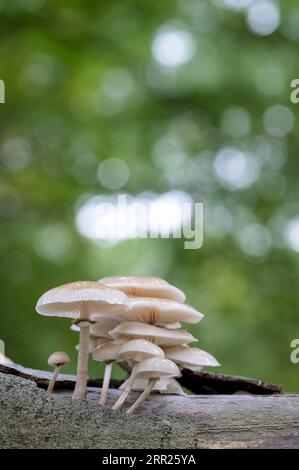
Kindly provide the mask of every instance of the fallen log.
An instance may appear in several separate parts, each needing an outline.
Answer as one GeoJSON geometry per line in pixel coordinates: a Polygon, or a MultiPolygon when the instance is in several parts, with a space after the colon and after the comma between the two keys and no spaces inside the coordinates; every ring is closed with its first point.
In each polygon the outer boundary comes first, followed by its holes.
{"type": "MultiPolygon", "coordinates": [[[[267,395],[204,395],[172,396],[154,395],[144,404],[136,415],[129,416],[122,412],[113,412],[109,409],[121,393],[116,389],[110,390],[107,408],[102,408],[98,405],[99,387],[88,386],[87,400],[72,401],[70,387],[61,387],[50,397],[37,381],[6,372],[0,374],[0,448],[92,448],[113,449],[117,448],[130,449],[144,448],[148,449],[221,448],[299,448],[299,395],[285,395],[281,394],[267,395]]],[[[128,402],[128,407],[136,398],[139,393],[132,393],[128,402]]],[[[42,370],[31,375],[43,375],[42,370]]],[[[48,376],[40,380],[48,380],[48,376]]]]}

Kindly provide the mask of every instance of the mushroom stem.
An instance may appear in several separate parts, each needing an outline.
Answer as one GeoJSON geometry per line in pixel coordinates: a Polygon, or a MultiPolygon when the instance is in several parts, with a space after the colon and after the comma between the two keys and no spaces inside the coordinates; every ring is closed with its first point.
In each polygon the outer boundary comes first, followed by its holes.
{"type": "Polygon", "coordinates": [[[89,345],[89,341],[90,323],[85,321],[79,323],[80,331],[79,349],[78,354],[77,377],[76,383],[72,398],[75,399],[83,399],[85,398],[87,382],[88,372],[88,363],[89,345]]]}
{"type": "Polygon", "coordinates": [[[132,388],[134,383],[136,370],[137,366],[137,363],[136,363],[133,368],[131,374],[131,375],[128,381],[127,386],[123,393],[119,398],[114,405],[113,404],[112,410],[118,410],[122,407],[128,396],[132,388]]]}
{"type": "Polygon", "coordinates": [[[105,406],[107,400],[109,388],[110,381],[113,363],[114,362],[111,362],[106,364],[104,376],[102,389],[99,401],[99,403],[101,406],[105,406]]]}
{"type": "Polygon", "coordinates": [[[154,378],[150,378],[146,387],[142,393],[133,405],[128,409],[126,413],[129,414],[131,414],[135,412],[146,399],[147,399],[155,385],[159,379],[160,378],[155,377],[154,378]]]}
{"type": "Polygon", "coordinates": [[[47,391],[50,394],[52,394],[56,381],[57,378],[61,370],[62,366],[61,364],[57,364],[59,365],[55,365],[55,368],[52,376],[48,386],[47,391]]]}

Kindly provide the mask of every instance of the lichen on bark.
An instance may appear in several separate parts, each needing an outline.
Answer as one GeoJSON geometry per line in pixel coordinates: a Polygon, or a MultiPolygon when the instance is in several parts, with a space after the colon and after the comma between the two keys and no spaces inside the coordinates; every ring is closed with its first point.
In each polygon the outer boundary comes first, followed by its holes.
{"type": "MultiPolygon", "coordinates": [[[[0,373],[0,448],[100,448],[105,449],[126,448],[171,448],[175,449],[192,448],[281,447],[299,448],[299,395],[256,396],[250,395],[163,396],[153,395],[134,416],[128,416],[123,412],[114,412],[109,409],[121,393],[116,389],[110,390],[108,408],[102,408],[97,403],[99,388],[89,387],[87,399],[75,401],[71,399],[71,390],[61,389],[56,394],[49,396],[44,389],[38,387],[35,382],[8,374],[0,373]]],[[[132,393],[128,406],[135,400],[138,394],[132,393]]]]}

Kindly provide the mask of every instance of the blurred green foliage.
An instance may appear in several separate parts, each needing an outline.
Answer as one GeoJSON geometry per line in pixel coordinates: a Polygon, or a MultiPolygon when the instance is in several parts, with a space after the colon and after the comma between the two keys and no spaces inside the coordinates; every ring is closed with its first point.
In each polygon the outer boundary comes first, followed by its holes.
{"type": "MultiPolygon", "coordinates": [[[[298,178],[299,106],[290,103],[290,81],[299,77],[299,10],[297,0],[267,1],[263,16],[256,12],[251,1],[229,0],[186,0],[155,2],[129,0],[91,1],[0,0],[0,77],[6,85],[6,103],[0,105],[0,263],[1,293],[0,336],[5,342],[7,356],[26,366],[46,369],[48,355],[57,349],[69,352],[74,360],[65,370],[74,373],[76,333],[69,331],[69,320],[41,317],[34,312],[39,295],[53,286],[79,279],[94,279],[117,274],[145,274],[162,276],[185,291],[189,302],[206,315],[202,323],[191,328],[201,347],[214,354],[222,364],[221,372],[251,376],[283,384],[285,390],[298,391],[298,367],[290,362],[290,341],[299,336],[298,319],[299,301],[297,293],[299,277],[298,178]],[[205,231],[203,248],[185,251],[182,239],[126,240],[112,246],[94,242],[77,232],[76,211],[89,196],[127,192],[134,195],[149,191],[161,194],[173,190],[185,191],[196,201],[203,201],[205,209],[205,231]],[[100,163],[112,157],[122,159],[128,174],[120,188],[113,190],[113,172],[108,183],[99,169],[100,163]]],[[[94,375],[101,372],[100,366],[93,362],[89,371],[94,375]]]]}

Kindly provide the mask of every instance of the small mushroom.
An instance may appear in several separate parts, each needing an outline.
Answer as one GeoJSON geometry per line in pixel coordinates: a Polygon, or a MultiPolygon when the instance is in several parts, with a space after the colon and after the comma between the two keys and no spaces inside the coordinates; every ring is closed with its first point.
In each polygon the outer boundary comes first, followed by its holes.
{"type": "Polygon", "coordinates": [[[73,395],[73,399],[83,399],[85,396],[87,383],[88,369],[89,333],[91,324],[105,318],[115,317],[124,310],[128,308],[127,303],[127,296],[122,292],[104,286],[96,282],[88,281],[79,281],[73,283],[60,286],[52,289],[41,296],[37,303],[36,308],[37,312],[43,315],[72,318],[80,328],[80,333],[77,372],[77,379],[73,395]]]}
{"type": "Polygon", "coordinates": [[[168,359],[162,359],[154,357],[152,358],[146,359],[138,364],[137,368],[135,373],[137,378],[144,378],[148,379],[148,383],[143,392],[136,401],[127,411],[128,414],[133,414],[148,397],[158,381],[162,377],[177,377],[181,375],[179,369],[175,363],[168,359]]]}
{"type": "Polygon", "coordinates": [[[130,392],[134,382],[135,378],[135,373],[139,362],[151,357],[155,357],[163,359],[165,357],[162,349],[158,346],[154,344],[149,341],[142,339],[135,339],[127,342],[120,347],[118,354],[118,361],[133,361],[133,368],[129,379],[127,382],[127,386],[123,393],[116,402],[112,408],[113,410],[117,410],[122,407],[130,392]]]}
{"type": "Polygon", "coordinates": [[[57,378],[61,370],[64,365],[70,363],[70,358],[67,353],[66,353],[62,351],[57,351],[59,352],[55,352],[49,356],[48,361],[49,366],[54,366],[55,368],[52,376],[48,386],[47,393],[52,394],[57,378]]]}
{"type": "Polygon", "coordinates": [[[151,342],[160,346],[172,346],[177,345],[186,344],[197,341],[191,334],[184,330],[169,330],[155,326],[137,322],[131,321],[133,322],[125,322],[121,323],[109,333],[114,339],[125,338],[128,340],[135,339],[145,339],[151,342]]]}
{"type": "Polygon", "coordinates": [[[111,341],[108,343],[103,344],[100,346],[96,347],[93,353],[93,359],[96,361],[100,361],[106,363],[105,369],[102,390],[99,401],[99,405],[105,406],[107,400],[112,370],[113,364],[116,360],[118,356],[119,350],[123,342],[121,341],[111,341]]]}
{"type": "Polygon", "coordinates": [[[165,357],[172,360],[174,362],[181,368],[190,369],[188,370],[196,371],[201,370],[201,368],[205,366],[209,366],[216,367],[220,365],[216,358],[209,353],[205,351],[198,348],[190,348],[186,346],[173,346],[165,349],[165,357]]]}
{"type": "Polygon", "coordinates": [[[185,294],[181,290],[158,277],[144,276],[115,276],[111,277],[107,277],[100,280],[99,282],[109,287],[118,289],[131,296],[150,297],[164,298],[176,301],[182,303],[185,301],[185,294]]]}
{"type": "Polygon", "coordinates": [[[158,323],[162,323],[169,324],[183,321],[185,322],[194,324],[199,322],[203,318],[203,314],[202,314],[189,305],[180,303],[173,300],[145,297],[135,297],[129,296],[129,309],[121,314],[121,318],[126,321],[136,321],[154,325],[158,323]]]}

